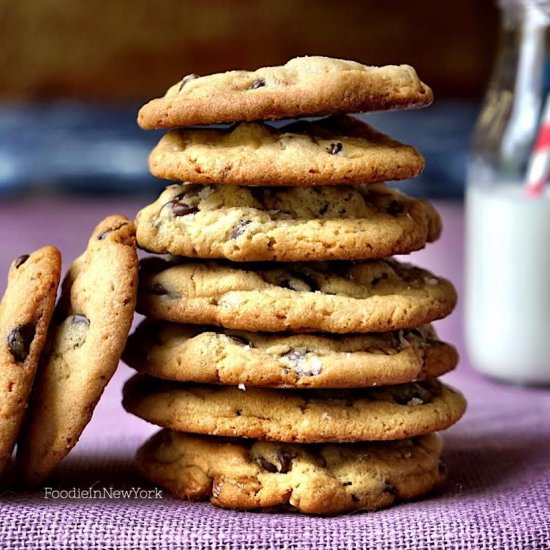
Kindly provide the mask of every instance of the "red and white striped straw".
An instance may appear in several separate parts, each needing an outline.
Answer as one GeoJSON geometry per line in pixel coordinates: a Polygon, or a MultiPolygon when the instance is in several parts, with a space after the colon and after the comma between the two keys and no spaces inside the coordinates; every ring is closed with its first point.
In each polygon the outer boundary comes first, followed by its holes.
{"type": "Polygon", "coordinates": [[[548,94],[545,105],[542,118],[539,126],[537,138],[528,164],[527,177],[524,187],[525,193],[531,197],[537,197],[542,194],[550,177],[550,94],[548,94]]]}

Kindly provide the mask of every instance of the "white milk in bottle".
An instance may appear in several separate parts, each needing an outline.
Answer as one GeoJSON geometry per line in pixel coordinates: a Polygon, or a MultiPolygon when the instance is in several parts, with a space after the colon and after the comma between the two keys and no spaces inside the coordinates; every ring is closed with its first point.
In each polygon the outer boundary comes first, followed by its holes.
{"type": "Polygon", "coordinates": [[[542,108],[550,86],[550,0],[500,0],[501,16],[501,39],[497,60],[474,135],[469,163],[466,199],[466,275],[465,330],[468,354],[472,366],[484,374],[513,383],[550,384],[550,193],[547,188],[539,197],[528,196],[524,188],[534,143],[539,130],[542,108]]]}
{"type": "Polygon", "coordinates": [[[550,383],[550,191],[546,191],[542,197],[527,197],[520,185],[470,185],[467,194],[466,319],[466,337],[470,360],[476,369],[490,376],[518,383],[550,383]]]}

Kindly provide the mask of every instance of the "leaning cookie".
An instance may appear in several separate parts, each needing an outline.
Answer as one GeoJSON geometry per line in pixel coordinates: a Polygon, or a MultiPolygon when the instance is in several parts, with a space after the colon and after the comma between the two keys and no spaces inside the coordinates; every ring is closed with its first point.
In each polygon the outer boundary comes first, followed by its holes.
{"type": "Polygon", "coordinates": [[[466,402],[459,392],[435,379],[400,385],[351,390],[286,390],[193,384],[163,381],[142,375],[137,375],[125,384],[123,405],[126,410],[156,425],[178,431],[225,436],[255,438],[265,440],[308,443],[374,441],[402,439],[446,429],[459,420],[465,411],[466,402]]]}
{"type": "Polygon", "coordinates": [[[138,264],[133,223],[124,217],[115,215],[107,218],[98,225],[91,236],[87,249],[71,266],[63,284],[62,293],[48,336],[49,349],[41,361],[18,449],[18,459],[22,475],[26,483],[34,485],[43,482],[77,442],[83,430],[88,423],[105,386],[115,371],[126,341],[133,317],[136,295],[138,264]]]}
{"type": "Polygon", "coordinates": [[[170,88],[163,98],[154,99],[140,109],[137,123],[144,129],[173,127],[226,122],[275,119],[352,112],[424,107],[432,103],[433,95],[431,89],[421,81],[413,68],[407,65],[378,67],[368,66],[352,61],[318,56],[293,58],[282,66],[265,67],[254,71],[232,71],[200,77],[193,74],[187,76],[170,88]]]}
{"type": "Polygon", "coordinates": [[[55,247],[47,246],[27,255],[20,256],[11,264],[6,291],[0,303],[0,474],[2,473],[12,453],[18,434],[38,364],[46,339],[47,332],[54,308],[61,271],[61,255],[55,247]]]}
{"type": "Polygon", "coordinates": [[[434,329],[430,326],[387,333],[339,336],[326,334],[283,334],[222,331],[210,328],[161,322],[144,321],[129,339],[123,358],[127,364],[142,373],[168,380],[214,384],[288,388],[353,388],[404,383],[445,374],[457,365],[458,355],[454,347],[438,340],[434,329]]]}
{"type": "Polygon", "coordinates": [[[377,510],[393,504],[418,498],[440,487],[447,476],[441,460],[442,440],[436,433],[415,438],[388,442],[330,445],[299,445],[199,436],[162,430],[150,438],[139,450],[136,457],[136,465],[141,474],[152,482],[165,488],[176,497],[189,500],[208,500],[216,506],[244,510],[267,510],[278,509],[299,511],[303,513],[329,515],[361,510],[377,510]]]}
{"type": "Polygon", "coordinates": [[[380,332],[417,327],[448,315],[456,304],[456,293],[451,283],[422,269],[390,259],[358,262],[347,262],[279,264],[231,264],[213,261],[173,263],[154,258],[142,262],[137,311],[154,319],[185,323],[215,325],[238,330],[278,332],[284,331],[350,333],[380,332]]]}
{"type": "Polygon", "coordinates": [[[169,186],[155,202],[139,212],[136,219],[137,243],[141,247],[153,253],[204,258],[225,258],[234,261],[275,261],[352,260],[378,258],[407,253],[416,250],[437,239],[441,231],[441,221],[435,209],[426,201],[410,198],[396,190],[381,185],[363,186],[300,187],[270,187],[207,186],[188,184],[169,186]]]}
{"type": "Polygon", "coordinates": [[[396,141],[353,117],[340,115],[314,122],[300,121],[277,127],[264,123],[240,123],[229,128],[189,129],[174,130],[164,136],[150,154],[149,165],[152,174],[165,179],[205,184],[215,183],[239,185],[296,186],[362,184],[405,179],[419,175],[424,167],[424,157],[413,147],[396,141]]]}

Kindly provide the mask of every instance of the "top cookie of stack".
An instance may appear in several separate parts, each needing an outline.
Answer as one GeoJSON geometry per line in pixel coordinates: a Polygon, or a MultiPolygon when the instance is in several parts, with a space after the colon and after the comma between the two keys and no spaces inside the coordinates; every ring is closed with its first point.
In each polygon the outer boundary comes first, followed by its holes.
{"type": "Polygon", "coordinates": [[[158,177],[195,184],[169,187],[156,202],[139,212],[137,223],[138,244],[152,252],[213,259],[223,258],[238,261],[359,260],[409,253],[438,238],[441,229],[438,215],[427,202],[413,199],[381,185],[366,185],[418,176],[424,167],[424,158],[415,148],[396,141],[360,121],[342,113],[427,106],[432,102],[432,93],[410,66],[368,67],[355,62],[319,57],[304,57],[291,60],[285,66],[261,68],[256,71],[233,71],[201,77],[190,74],[169,89],[163,98],[152,100],[139,111],[138,122],[142,128],[174,128],[161,139],[150,155],[150,171],[158,177]],[[266,119],[315,116],[330,115],[322,119],[265,123],[266,119]],[[230,126],[184,128],[180,127],[229,122],[230,126]],[[208,184],[233,184],[228,187],[208,184]]]}

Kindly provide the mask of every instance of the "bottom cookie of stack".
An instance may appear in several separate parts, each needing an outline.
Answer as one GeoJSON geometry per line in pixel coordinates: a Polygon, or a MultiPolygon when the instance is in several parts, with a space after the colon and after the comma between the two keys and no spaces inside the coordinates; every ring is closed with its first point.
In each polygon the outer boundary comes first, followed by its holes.
{"type": "Polygon", "coordinates": [[[164,429],[157,433],[138,450],[136,462],[138,469],[144,477],[166,489],[176,497],[192,500],[208,500],[220,507],[248,510],[288,509],[310,514],[330,515],[358,510],[375,510],[387,507],[395,503],[415,499],[439,488],[445,480],[445,469],[440,459],[442,448],[441,438],[436,433],[395,441],[341,444],[294,444],[194,435],[164,429]]]}

